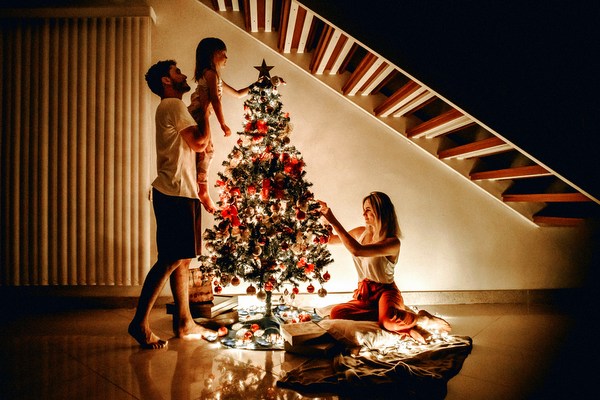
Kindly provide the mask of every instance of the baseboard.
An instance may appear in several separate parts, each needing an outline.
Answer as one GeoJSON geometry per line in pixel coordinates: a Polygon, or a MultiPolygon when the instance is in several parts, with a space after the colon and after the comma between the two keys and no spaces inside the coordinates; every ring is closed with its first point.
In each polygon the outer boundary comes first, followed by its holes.
{"type": "MultiPolygon", "coordinates": [[[[18,286],[0,286],[0,308],[7,311],[39,310],[44,312],[49,310],[64,309],[109,308],[135,308],[141,290],[139,286],[124,287],[112,286],[18,286]]],[[[568,306],[577,304],[581,297],[579,289],[565,289],[493,290],[430,291],[407,291],[402,293],[406,305],[468,304],[505,304],[509,303],[520,304],[542,304],[568,306]]],[[[325,299],[321,299],[315,294],[306,294],[298,295],[297,304],[324,303],[331,303],[345,301],[351,293],[329,293],[325,299]]],[[[156,306],[164,306],[172,300],[168,287],[161,295],[157,301],[156,306]]]]}

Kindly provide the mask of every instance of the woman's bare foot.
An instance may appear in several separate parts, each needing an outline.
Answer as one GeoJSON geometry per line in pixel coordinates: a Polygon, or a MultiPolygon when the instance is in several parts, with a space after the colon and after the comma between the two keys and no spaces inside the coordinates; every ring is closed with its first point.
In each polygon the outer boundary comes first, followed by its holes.
{"type": "Polygon", "coordinates": [[[432,332],[436,331],[440,331],[448,333],[451,331],[451,327],[449,323],[443,319],[435,316],[431,314],[425,310],[418,310],[418,320],[417,324],[422,328],[428,331],[432,332]]]}
{"type": "Polygon", "coordinates": [[[143,328],[143,327],[132,322],[128,328],[128,332],[140,345],[144,349],[161,349],[167,346],[168,342],[166,340],[162,340],[154,334],[149,330],[143,328]]]}
{"type": "Polygon", "coordinates": [[[210,341],[214,341],[218,336],[217,332],[203,327],[192,320],[191,322],[181,323],[178,328],[176,333],[179,338],[186,340],[195,340],[204,339],[210,341]]]}
{"type": "Polygon", "coordinates": [[[409,330],[409,335],[416,341],[422,344],[427,344],[432,335],[431,332],[428,331],[418,326],[415,326],[409,330]]]}

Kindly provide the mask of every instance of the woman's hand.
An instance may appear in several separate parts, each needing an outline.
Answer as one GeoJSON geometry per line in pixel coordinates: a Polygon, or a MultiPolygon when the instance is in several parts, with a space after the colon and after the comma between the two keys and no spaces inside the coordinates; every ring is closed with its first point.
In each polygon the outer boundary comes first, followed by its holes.
{"type": "Polygon", "coordinates": [[[320,205],[320,211],[324,218],[329,219],[327,218],[331,215],[331,211],[326,202],[319,200],[317,200],[320,205]]]}

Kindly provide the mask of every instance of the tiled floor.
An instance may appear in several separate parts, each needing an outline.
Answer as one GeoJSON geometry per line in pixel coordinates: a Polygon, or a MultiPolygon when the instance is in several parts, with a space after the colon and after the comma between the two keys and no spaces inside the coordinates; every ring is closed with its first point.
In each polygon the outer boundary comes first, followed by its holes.
{"type": "MultiPolygon", "coordinates": [[[[142,351],[125,332],[133,312],[131,308],[50,313],[14,319],[0,324],[0,399],[213,399],[222,391],[221,399],[301,399],[300,394],[275,387],[275,383],[280,373],[302,363],[302,358],[280,351],[252,351],[220,348],[218,344],[201,341],[186,342],[172,338],[166,350],[142,351]]],[[[545,306],[487,304],[483,305],[451,305],[422,307],[446,317],[453,327],[453,334],[473,337],[474,346],[460,373],[449,382],[447,399],[455,400],[472,399],[523,399],[588,398],[582,380],[574,379],[585,366],[576,364],[577,357],[565,352],[577,349],[584,355],[589,351],[585,343],[578,343],[579,337],[573,328],[573,317],[545,306]]],[[[163,306],[153,310],[152,327],[160,337],[172,337],[171,318],[163,306]]]]}

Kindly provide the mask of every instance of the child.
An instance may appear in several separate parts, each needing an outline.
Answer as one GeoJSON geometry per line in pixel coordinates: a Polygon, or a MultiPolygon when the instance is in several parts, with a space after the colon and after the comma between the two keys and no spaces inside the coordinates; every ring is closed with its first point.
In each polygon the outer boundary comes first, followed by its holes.
{"type": "Polygon", "coordinates": [[[204,38],[199,43],[196,50],[196,61],[194,79],[197,83],[196,89],[191,96],[191,105],[187,108],[200,127],[204,127],[209,137],[209,142],[204,152],[198,153],[196,157],[198,192],[201,202],[206,210],[212,214],[217,210],[209,194],[207,180],[208,171],[214,152],[208,120],[211,112],[214,112],[226,137],[231,136],[231,131],[225,121],[222,108],[221,99],[223,91],[238,98],[248,95],[248,87],[237,90],[223,82],[220,76],[220,70],[225,67],[227,60],[227,51],[225,43],[217,38],[204,38]]]}

